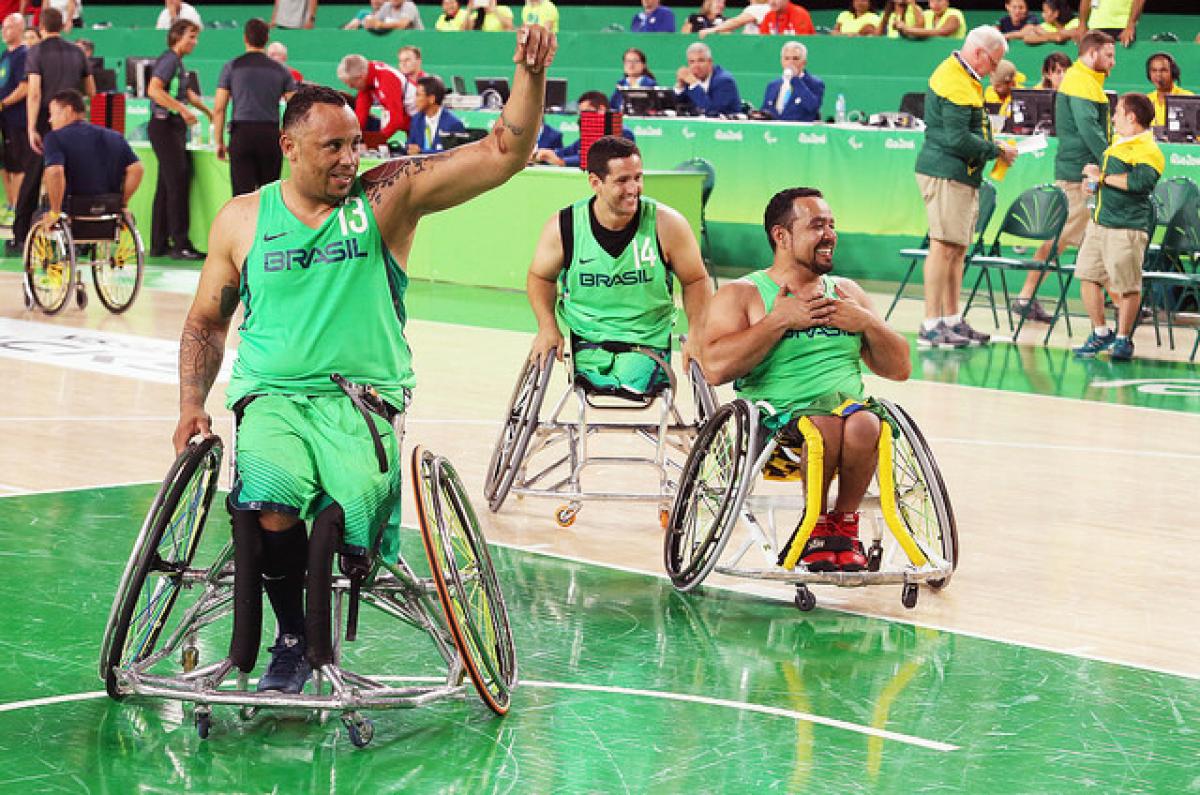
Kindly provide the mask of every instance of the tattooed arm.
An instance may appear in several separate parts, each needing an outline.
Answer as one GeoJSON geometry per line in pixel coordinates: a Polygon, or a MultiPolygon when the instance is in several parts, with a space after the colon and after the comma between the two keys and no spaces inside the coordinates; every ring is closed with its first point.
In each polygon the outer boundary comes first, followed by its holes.
{"type": "Polygon", "coordinates": [[[257,209],[257,193],[233,199],[223,207],[214,221],[209,240],[209,252],[202,270],[195,298],[186,318],[181,336],[179,361],[180,417],[172,439],[178,454],[196,434],[211,435],[211,418],[205,408],[205,403],[222,364],[225,342],[231,319],[239,304],[239,271],[237,263],[243,260],[252,240],[257,209]]]}
{"type": "Polygon", "coordinates": [[[540,128],[545,86],[545,71],[552,61],[557,44],[554,35],[539,26],[526,26],[517,31],[517,44],[513,59],[517,65],[511,95],[491,135],[481,141],[446,152],[422,157],[408,157],[390,161],[364,174],[362,180],[382,234],[395,252],[404,246],[420,216],[457,205],[501,184],[523,168],[532,153],[540,128]]]}

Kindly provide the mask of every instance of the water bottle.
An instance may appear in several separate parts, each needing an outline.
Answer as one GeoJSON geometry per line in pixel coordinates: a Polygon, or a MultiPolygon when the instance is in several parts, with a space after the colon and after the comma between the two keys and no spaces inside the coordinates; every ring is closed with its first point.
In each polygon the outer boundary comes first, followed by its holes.
{"type": "Polygon", "coordinates": [[[835,106],[835,121],[840,124],[845,123],[847,119],[846,102],[844,94],[838,94],[835,106]]]}
{"type": "Polygon", "coordinates": [[[1098,190],[1099,184],[1097,180],[1089,178],[1086,182],[1085,190],[1087,191],[1086,206],[1089,213],[1093,213],[1096,207],[1097,203],[1098,190]]]}

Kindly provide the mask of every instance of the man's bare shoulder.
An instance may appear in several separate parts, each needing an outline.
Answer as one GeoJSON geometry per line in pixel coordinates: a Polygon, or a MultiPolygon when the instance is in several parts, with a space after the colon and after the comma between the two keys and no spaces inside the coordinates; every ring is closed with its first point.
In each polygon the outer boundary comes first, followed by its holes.
{"type": "Polygon", "coordinates": [[[428,155],[406,156],[389,160],[364,172],[359,178],[369,202],[373,207],[377,208],[388,199],[390,194],[403,187],[404,183],[421,174],[431,171],[440,163],[449,157],[451,153],[437,153],[428,155]]]}
{"type": "Polygon", "coordinates": [[[228,251],[230,260],[237,266],[244,260],[253,244],[257,224],[260,205],[260,192],[254,192],[233,197],[220,209],[213,223],[209,246],[210,251],[228,251]]]}

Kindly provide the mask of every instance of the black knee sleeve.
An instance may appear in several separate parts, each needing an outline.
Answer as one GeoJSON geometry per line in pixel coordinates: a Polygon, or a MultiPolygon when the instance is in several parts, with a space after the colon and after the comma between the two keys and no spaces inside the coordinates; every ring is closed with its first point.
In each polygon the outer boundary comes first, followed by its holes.
{"type": "Polygon", "coordinates": [[[331,599],[333,558],[343,538],[345,520],[342,508],[335,503],[322,511],[314,521],[312,537],[308,549],[308,570],[306,600],[305,631],[307,643],[307,657],[314,669],[334,662],[331,620],[331,599]]]}

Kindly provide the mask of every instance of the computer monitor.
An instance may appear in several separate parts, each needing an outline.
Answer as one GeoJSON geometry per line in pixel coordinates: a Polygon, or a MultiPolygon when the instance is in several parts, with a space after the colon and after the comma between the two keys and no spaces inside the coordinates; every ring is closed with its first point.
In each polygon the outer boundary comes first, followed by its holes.
{"type": "Polygon", "coordinates": [[[93,56],[87,58],[90,71],[94,74],[97,71],[105,68],[104,58],[93,56]]]}
{"type": "Polygon", "coordinates": [[[622,111],[629,116],[646,116],[661,115],[666,111],[674,111],[677,106],[677,99],[672,88],[661,86],[651,87],[618,87],[622,100],[622,111]]]}
{"type": "Polygon", "coordinates": [[[925,92],[910,92],[903,95],[900,102],[899,111],[903,113],[907,113],[914,117],[923,119],[924,115],[925,97],[925,92]]]}
{"type": "Polygon", "coordinates": [[[97,92],[113,92],[117,91],[117,79],[115,70],[102,68],[93,71],[93,75],[95,86],[97,92]]]}
{"type": "Polygon", "coordinates": [[[131,56],[125,58],[125,81],[127,92],[136,97],[144,97],[146,88],[149,84],[153,67],[158,57],[139,57],[131,56]]]}
{"type": "Polygon", "coordinates": [[[464,95],[468,94],[465,79],[460,75],[455,75],[452,79],[453,92],[460,95],[464,95]]]}
{"type": "Polygon", "coordinates": [[[1055,100],[1057,91],[1033,89],[1013,89],[1011,98],[1010,114],[1005,123],[1005,132],[1028,135],[1038,133],[1054,136],[1055,128],[1055,100]]]}
{"type": "Polygon", "coordinates": [[[488,131],[484,129],[470,128],[460,131],[446,131],[438,133],[443,149],[451,149],[466,144],[481,140],[487,136],[488,131]]]}
{"type": "Polygon", "coordinates": [[[1166,95],[1165,100],[1165,124],[1167,140],[1174,143],[1194,143],[1200,140],[1200,96],[1182,95],[1166,95]]]}
{"type": "Polygon", "coordinates": [[[486,77],[484,78],[475,78],[474,83],[475,83],[476,93],[482,96],[488,91],[493,91],[498,94],[502,103],[507,102],[510,94],[510,86],[507,78],[497,77],[486,77]]]}
{"type": "Polygon", "coordinates": [[[547,78],[546,83],[544,106],[544,110],[548,112],[561,111],[567,106],[567,80],[560,78],[547,78]]]}

